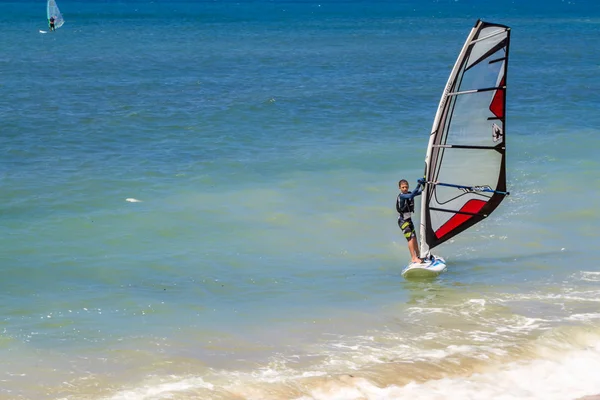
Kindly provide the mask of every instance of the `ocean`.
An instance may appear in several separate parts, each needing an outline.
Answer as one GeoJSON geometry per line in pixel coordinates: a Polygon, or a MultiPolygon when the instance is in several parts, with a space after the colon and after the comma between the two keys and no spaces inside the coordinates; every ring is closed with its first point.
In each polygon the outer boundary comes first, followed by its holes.
{"type": "Polygon", "coordinates": [[[600,4],[596,0],[496,1],[457,0],[343,1],[58,1],[66,24],[49,34],[43,1],[0,2],[4,30],[0,43],[0,271],[0,399],[219,399],[371,400],[392,399],[573,399],[600,394],[600,217],[598,195],[600,191],[600,53],[595,49],[600,32],[600,4]],[[414,185],[423,172],[425,150],[440,95],[465,38],[478,18],[512,27],[508,80],[506,138],[509,197],[484,221],[434,250],[448,261],[449,271],[432,280],[406,280],[399,274],[411,257],[397,223],[394,205],[401,177],[414,185]]]}

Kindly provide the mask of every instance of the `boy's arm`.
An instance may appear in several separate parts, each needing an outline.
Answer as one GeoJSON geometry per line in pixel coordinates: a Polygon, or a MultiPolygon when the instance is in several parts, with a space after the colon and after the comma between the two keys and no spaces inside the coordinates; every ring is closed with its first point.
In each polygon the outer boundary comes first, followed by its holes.
{"type": "Polygon", "coordinates": [[[419,183],[415,189],[412,192],[404,194],[402,192],[399,196],[404,199],[411,199],[421,194],[422,192],[422,185],[420,181],[419,183]]]}
{"type": "Polygon", "coordinates": [[[413,191],[411,194],[413,195],[413,197],[420,195],[422,192],[423,187],[421,182],[419,181],[418,185],[417,186],[413,191]]]}
{"type": "Polygon", "coordinates": [[[421,194],[424,188],[426,182],[424,178],[421,178],[417,180],[418,184],[414,191],[413,190],[414,195],[413,197],[421,194]]]}

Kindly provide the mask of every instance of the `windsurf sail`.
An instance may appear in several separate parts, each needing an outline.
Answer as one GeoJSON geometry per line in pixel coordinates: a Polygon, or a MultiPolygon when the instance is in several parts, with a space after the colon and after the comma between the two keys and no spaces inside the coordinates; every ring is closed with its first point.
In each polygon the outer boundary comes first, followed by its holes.
{"type": "Polygon", "coordinates": [[[478,20],[468,36],[449,77],[434,120],[426,154],[424,178],[426,182],[421,201],[420,252],[421,257],[429,256],[430,250],[464,231],[489,216],[508,194],[506,187],[506,92],[510,34],[510,28],[503,25],[488,23],[478,20]]]}
{"type": "Polygon", "coordinates": [[[55,0],[48,0],[47,3],[47,18],[49,21],[52,16],[55,20],[54,25],[55,23],[55,29],[59,28],[64,24],[64,20],[62,15],[57,5],[55,0]]]}

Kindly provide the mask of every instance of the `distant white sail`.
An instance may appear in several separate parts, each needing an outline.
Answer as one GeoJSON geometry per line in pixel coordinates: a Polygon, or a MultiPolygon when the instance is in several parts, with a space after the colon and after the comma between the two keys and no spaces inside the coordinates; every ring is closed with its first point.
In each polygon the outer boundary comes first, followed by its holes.
{"type": "Polygon", "coordinates": [[[48,0],[47,3],[47,18],[49,21],[51,17],[54,17],[55,21],[55,29],[59,28],[64,24],[64,20],[62,15],[57,5],[55,0],[48,0]]]}
{"type": "Polygon", "coordinates": [[[421,214],[421,258],[429,255],[430,250],[481,221],[493,212],[508,194],[506,187],[506,142],[505,119],[507,76],[510,30],[507,26],[477,21],[466,41],[448,80],[434,122],[426,155],[425,179],[427,183],[423,192],[421,214]]]}

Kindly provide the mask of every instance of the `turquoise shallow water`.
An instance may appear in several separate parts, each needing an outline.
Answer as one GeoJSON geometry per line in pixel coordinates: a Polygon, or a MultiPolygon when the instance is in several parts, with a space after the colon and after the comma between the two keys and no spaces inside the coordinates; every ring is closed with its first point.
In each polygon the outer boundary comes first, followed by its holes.
{"type": "Polygon", "coordinates": [[[468,2],[406,2],[392,4],[342,3],[92,3],[60,2],[67,23],[54,34],[38,34],[46,22],[33,3],[1,3],[0,9],[13,23],[0,42],[2,79],[0,162],[1,205],[0,398],[139,399],[174,398],[323,399],[444,398],[574,398],[600,392],[595,372],[600,363],[598,232],[597,194],[600,187],[598,149],[598,55],[589,49],[598,34],[600,13],[595,3],[550,2],[544,8],[504,3],[504,11],[468,2]],[[415,180],[422,172],[426,140],[441,91],[469,28],[478,17],[512,26],[507,133],[510,196],[488,220],[439,248],[451,269],[432,282],[405,282],[399,274],[409,255],[396,225],[394,203],[399,177],[415,180]]]}

